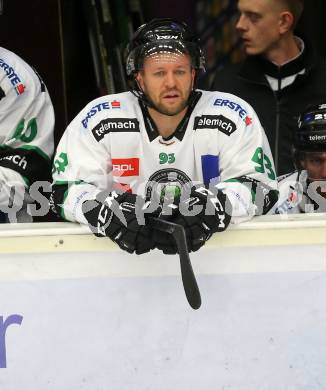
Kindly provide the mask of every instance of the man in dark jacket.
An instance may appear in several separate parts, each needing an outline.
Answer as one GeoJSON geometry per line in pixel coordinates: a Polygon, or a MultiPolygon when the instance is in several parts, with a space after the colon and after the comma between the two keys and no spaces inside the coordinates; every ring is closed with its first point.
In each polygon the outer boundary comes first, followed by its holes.
{"type": "Polygon", "coordinates": [[[303,9],[304,0],[239,0],[238,5],[240,15],[236,27],[242,38],[247,58],[241,63],[227,67],[217,73],[213,82],[211,89],[235,94],[247,101],[254,107],[266,132],[270,144],[278,176],[293,170],[291,151],[293,129],[296,128],[298,116],[304,109],[308,103],[317,103],[326,99],[326,60],[319,59],[308,41],[294,35],[294,29],[303,9]]]}

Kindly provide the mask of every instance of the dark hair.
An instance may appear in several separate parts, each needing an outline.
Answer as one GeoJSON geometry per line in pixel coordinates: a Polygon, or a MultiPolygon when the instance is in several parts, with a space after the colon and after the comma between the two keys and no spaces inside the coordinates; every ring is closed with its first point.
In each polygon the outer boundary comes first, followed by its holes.
{"type": "Polygon", "coordinates": [[[301,16],[304,8],[304,0],[281,0],[282,2],[288,9],[292,14],[294,18],[293,29],[296,27],[297,23],[301,16]]]}

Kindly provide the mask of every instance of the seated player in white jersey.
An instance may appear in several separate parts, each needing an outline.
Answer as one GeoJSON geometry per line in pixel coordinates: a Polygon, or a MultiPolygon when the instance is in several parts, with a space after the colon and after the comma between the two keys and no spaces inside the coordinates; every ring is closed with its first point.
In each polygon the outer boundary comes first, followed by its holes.
{"type": "MultiPolygon", "coordinates": [[[[21,58],[14,53],[0,46],[0,222],[32,222],[32,213],[27,208],[27,204],[35,201],[28,195],[32,185],[34,189],[41,188],[44,182],[50,188],[51,172],[51,160],[53,156],[54,146],[53,136],[55,119],[53,106],[47,89],[37,72],[21,58]]],[[[43,216],[48,212],[48,203],[43,196],[47,207],[36,214],[43,216]]]]}
{"type": "Polygon", "coordinates": [[[278,178],[279,182],[279,199],[270,212],[276,214],[301,213],[326,212],[326,104],[308,106],[306,110],[301,114],[298,123],[298,127],[295,131],[294,138],[294,159],[298,170],[278,178]]]}
{"type": "Polygon", "coordinates": [[[101,97],[91,102],[75,117],[66,130],[58,146],[54,163],[54,177],[52,203],[58,215],[67,220],[87,224],[97,236],[108,236],[124,250],[141,254],[157,248],[166,253],[177,253],[176,244],[170,236],[150,229],[148,225],[151,215],[181,225],[185,230],[189,252],[197,250],[215,233],[225,230],[231,221],[235,223],[250,219],[255,215],[265,213],[272,207],[277,197],[277,185],[273,161],[265,134],[258,118],[252,107],[241,99],[231,94],[204,91],[195,89],[196,76],[205,68],[205,60],[197,38],[186,24],[170,19],[154,19],[137,30],[127,50],[126,72],[134,81],[133,91],[101,97]]]}

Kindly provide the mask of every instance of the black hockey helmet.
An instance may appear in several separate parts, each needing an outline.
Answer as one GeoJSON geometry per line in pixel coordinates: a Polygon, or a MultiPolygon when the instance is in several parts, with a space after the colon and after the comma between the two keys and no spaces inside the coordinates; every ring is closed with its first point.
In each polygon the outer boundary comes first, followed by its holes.
{"type": "Polygon", "coordinates": [[[296,131],[294,135],[294,146],[297,151],[302,152],[311,151],[322,152],[326,152],[326,104],[320,104],[316,105],[309,105],[300,116],[298,122],[298,126],[296,131]]]}
{"type": "Polygon", "coordinates": [[[135,75],[138,71],[142,69],[144,58],[148,56],[153,56],[159,53],[189,54],[191,58],[193,68],[197,70],[205,70],[205,58],[199,44],[199,40],[192,32],[186,23],[169,18],[163,18],[159,19],[154,19],[138,28],[126,50],[126,71],[128,76],[135,75]]]}
{"type": "Polygon", "coordinates": [[[298,125],[294,132],[293,149],[293,159],[296,167],[300,170],[302,166],[301,162],[304,160],[306,152],[326,152],[326,104],[316,104],[310,105],[300,114],[298,121],[298,125]]]}

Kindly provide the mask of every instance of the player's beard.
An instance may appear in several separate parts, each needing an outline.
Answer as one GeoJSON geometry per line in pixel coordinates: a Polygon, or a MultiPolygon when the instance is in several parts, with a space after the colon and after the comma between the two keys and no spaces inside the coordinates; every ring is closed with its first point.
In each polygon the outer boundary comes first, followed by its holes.
{"type": "Polygon", "coordinates": [[[175,107],[168,107],[166,104],[158,102],[154,102],[152,98],[147,94],[146,93],[146,97],[149,103],[150,103],[149,106],[154,109],[158,112],[164,115],[171,116],[172,116],[176,115],[180,113],[187,107],[190,94],[190,90],[186,98],[182,98],[182,99],[179,104],[175,107]]]}

